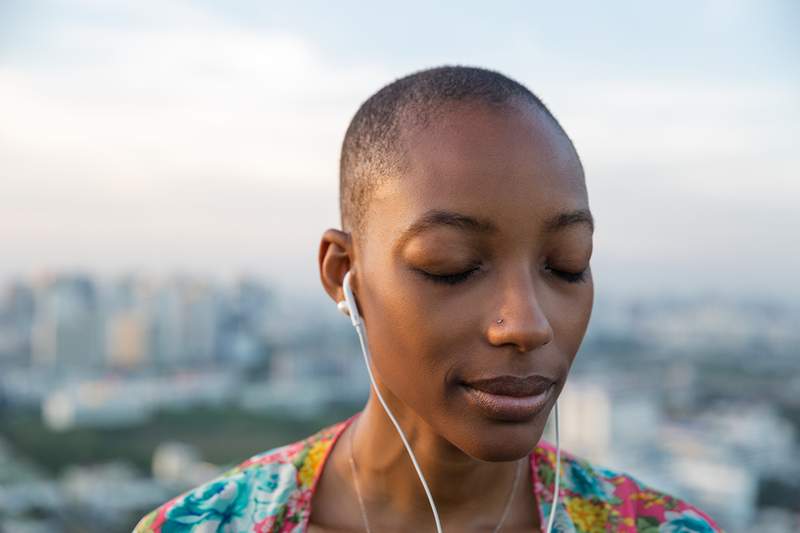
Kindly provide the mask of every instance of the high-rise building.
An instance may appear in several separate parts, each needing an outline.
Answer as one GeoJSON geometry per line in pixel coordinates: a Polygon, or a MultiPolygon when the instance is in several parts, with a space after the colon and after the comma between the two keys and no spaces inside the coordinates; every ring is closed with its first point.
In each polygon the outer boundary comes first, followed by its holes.
{"type": "Polygon", "coordinates": [[[95,285],[87,276],[60,276],[45,283],[40,289],[36,299],[37,303],[32,329],[32,348],[31,359],[33,364],[63,368],[97,367],[104,363],[102,346],[103,342],[102,320],[103,316],[99,307],[95,285]]]}

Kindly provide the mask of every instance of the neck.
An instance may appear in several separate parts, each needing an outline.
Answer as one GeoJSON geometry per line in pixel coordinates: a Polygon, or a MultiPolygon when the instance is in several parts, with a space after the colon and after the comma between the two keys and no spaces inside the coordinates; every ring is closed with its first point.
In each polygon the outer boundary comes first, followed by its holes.
{"type": "MultiPolygon", "coordinates": [[[[434,499],[441,521],[452,530],[454,522],[494,528],[500,518],[508,501],[516,472],[520,468],[516,495],[526,499],[530,493],[530,470],[527,460],[504,462],[487,462],[472,458],[440,436],[421,418],[384,393],[385,398],[408,440],[434,499]]],[[[433,522],[432,511],[423,487],[399,434],[373,392],[365,408],[348,430],[347,440],[351,438],[359,483],[371,522],[382,524],[398,523],[397,517],[402,517],[402,524],[416,523],[427,530],[433,522]]]]}

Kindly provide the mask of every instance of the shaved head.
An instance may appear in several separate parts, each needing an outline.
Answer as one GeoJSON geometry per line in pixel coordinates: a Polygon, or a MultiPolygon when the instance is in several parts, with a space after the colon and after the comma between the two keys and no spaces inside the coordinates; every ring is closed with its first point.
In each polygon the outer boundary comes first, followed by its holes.
{"type": "Polygon", "coordinates": [[[541,111],[554,121],[563,134],[563,128],[538,97],[523,85],[497,72],[481,68],[458,66],[443,66],[416,72],[396,80],[382,88],[362,104],[351,121],[343,142],[340,163],[340,207],[342,230],[350,232],[357,241],[366,231],[366,213],[375,191],[388,180],[400,178],[406,168],[409,136],[434,123],[456,104],[467,103],[512,109],[516,106],[529,105],[541,111]]]}

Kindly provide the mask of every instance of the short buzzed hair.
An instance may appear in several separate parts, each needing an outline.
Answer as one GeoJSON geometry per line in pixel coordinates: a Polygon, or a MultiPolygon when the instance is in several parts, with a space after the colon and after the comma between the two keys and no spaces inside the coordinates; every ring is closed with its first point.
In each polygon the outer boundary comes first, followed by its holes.
{"type": "Polygon", "coordinates": [[[508,105],[514,100],[530,104],[546,113],[563,133],[559,123],[539,98],[525,86],[495,71],[475,67],[457,66],[443,66],[419,71],[398,79],[383,87],[364,102],[356,112],[346,132],[342,146],[340,164],[340,208],[342,229],[359,238],[365,231],[367,209],[375,191],[387,181],[400,175],[404,171],[405,151],[402,134],[410,128],[423,128],[440,115],[446,104],[471,101],[492,106],[508,105]]]}

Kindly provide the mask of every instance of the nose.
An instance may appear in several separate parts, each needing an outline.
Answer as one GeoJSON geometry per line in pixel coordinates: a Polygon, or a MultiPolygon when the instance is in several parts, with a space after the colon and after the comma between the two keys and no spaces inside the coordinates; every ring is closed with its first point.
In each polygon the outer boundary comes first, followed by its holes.
{"type": "Polygon", "coordinates": [[[516,346],[517,350],[522,353],[531,351],[550,342],[553,338],[553,331],[542,301],[541,295],[537,293],[534,281],[530,270],[526,269],[522,274],[511,276],[507,276],[498,292],[500,303],[496,316],[490,318],[490,324],[487,336],[491,344],[498,346],[509,344],[516,346]],[[501,324],[497,323],[497,319],[502,319],[501,324]]]}

